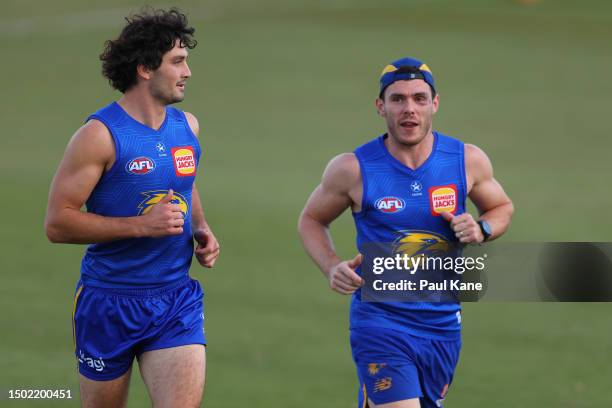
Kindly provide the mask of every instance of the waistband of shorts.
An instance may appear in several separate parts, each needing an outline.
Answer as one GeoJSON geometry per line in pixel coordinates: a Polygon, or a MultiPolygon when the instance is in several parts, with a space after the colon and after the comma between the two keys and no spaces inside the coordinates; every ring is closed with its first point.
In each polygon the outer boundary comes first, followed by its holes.
{"type": "Polygon", "coordinates": [[[191,276],[185,276],[176,281],[159,287],[149,288],[140,288],[136,287],[126,288],[109,288],[94,286],[96,285],[83,284],[84,287],[108,294],[129,297],[152,297],[162,295],[180,288],[192,281],[191,276]]]}

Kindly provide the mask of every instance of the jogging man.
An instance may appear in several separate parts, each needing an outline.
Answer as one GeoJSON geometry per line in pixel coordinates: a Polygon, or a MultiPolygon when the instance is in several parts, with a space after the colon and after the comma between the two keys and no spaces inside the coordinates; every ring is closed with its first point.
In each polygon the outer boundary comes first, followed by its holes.
{"type": "Polygon", "coordinates": [[[406,242],[414,244],[444,242],[479,243],[499,237],[508,229],[514,206],[498,182],[494,179],[490,159],[478,148],[432,130],[432,120],[439,103],[433,76],[427,65],[413,58],[402,58],[385,67],[380,78],[380,93],[375,103],[379,115],[386,120],[387,133],[359,147],[352,153],[341,154],[330,161],[320,183],[307,202],[299,220],[299,231],[306,250],[327,278],[332,289],[342,294],[353,294],[350,317],[351,345],[360,385],[359,406],[392,408],[441,407],[454,373],[461,345],[460,331],[461,319],[459,303],[391,302],[364,302],[361,298],[362,279],[360,275],[361,253],[349,261],[342,261],[335,252],[328,230],[329,225],[350,206],[356,225],[358,251],[364,253],[364,243],[406,242]],[[465,211],[468,196],[481,213],[477,220],[465,211]]]}
{"type": "Polygon", "coordinates": [[[191,74],[187,63],[188,51],[197,45],[185,15],[175,9],[147,11],[131,17],[116,40],[107,41],[102,55],[103,73],[113,87],[124,94],[121,98],[92,114],[71,139],[51,186],[45,225],[48,238],[51,242],[89,244],[81,263],[81,277],[76,290],[73,313],[73,332],[78,363],[82,406],[90,407],[122,407],[126,404],[133,359],[138,358],[140,372],[155,407],[200,407],[205,379],[205,335],[203,329],[203,294],[199,283],[188,275],[193,253],[202,266],[212,268],[219,254],[219,245],[206,221],[194,181],[201,152],[197,138],[198,122],[193,115],[169,106],[184,99],[185,85],[191,74]]]}

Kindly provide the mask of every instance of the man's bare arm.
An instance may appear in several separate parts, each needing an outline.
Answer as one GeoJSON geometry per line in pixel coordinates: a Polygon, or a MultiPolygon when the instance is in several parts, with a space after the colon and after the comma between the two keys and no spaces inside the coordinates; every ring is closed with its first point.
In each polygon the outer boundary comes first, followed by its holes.
{"type": "Polygon", "coordinates": [[[194,232],[200,230],[210,229],[206,220],[201,202],[197,188],[194,183],[192,190],[192,217],[191,221],[192,223],[192,228],[194,232]]]}
{"type": "MultiPolygon", "coordinates": [[[[192,189],[192,228],[194,233],[199,230],[210,229],[207,223],[205,218],[203,209],[197,188],[194,182],[192,189]]],[[[196,117],[192,114],[188,112],[184,112],[190,128],[196,137],[200,136],[199,135],[199,123],[196,117]]]]}
{"type": "MultiPolygon", "coordinates": [[[[195,240],[197,244],[194,252],[199,263],[203,266],[209,268],[213,267],[220,253],[220,246],[216,238],[206,220],[198,191],[194,183],[192,190],[192,228],[195,240]]],[[[199,123],[196,117],[192,114],[188,112],[184,112],[189,125],[193,133],[198,137],[199,133],[199,123]]]]}
{"type": "Polygon", "coordinates": [[[199,263],[203,266],[209,268],[213,267],[220,253],[220,246],[216,238],[208,224],[205,218],[198,191],[194,183],[192,191],[192,227],[195,241],[198,242],[194,252],[199,263]]]}
{"type": "Polygon", "coordinates": [[[355,202],[356,190],[361,190],[361,177],[358,163],[356,157],[352,154],[342,154],[333,159],[328,165],[323,175],[321,183],[313,192],[305,205],[298,222],[298,228],[304,247],[309,255],[329,280],[331,288],[340,293],[349,294],[353,292],[362,284],[362,279],[353,271],[361,262],[360,254],[350,261],[342,261],[335,251],[329,231],[329,224],[333,221],[355,202]]]}
{"type": "Polygon", "coordinates": [[[45,223],[46,234],[51,242],[72,243],[80,244],[106,242],[121,239],[146,236],[153,237],[180,234],[184,223],[178,205],[170,203],[171,195],[167,196],[159,203],[155,205],[147,215],[136,217],[106,217],[82,211],[81,209],[105,171],[111,167],[115,159],[114,143],[108,130],[100,121],[92,120],[79,129],[70,141],[51,185],[45,223]]]}
{"type": "Polygon", "coordinates": [[[514,210],[512,202],[500,184],[494,177],[492,164],[488,157],[482,150],[475,146],[467,144],[465,147],[466,155],[466,170],[471,183],[471,188],[469,191],[469,197],[478,209],[480,213],[480,219],[486,220],[492,228],[492,235],[489,240],[495,239],[505,233],[509,226],[514,210]]]}

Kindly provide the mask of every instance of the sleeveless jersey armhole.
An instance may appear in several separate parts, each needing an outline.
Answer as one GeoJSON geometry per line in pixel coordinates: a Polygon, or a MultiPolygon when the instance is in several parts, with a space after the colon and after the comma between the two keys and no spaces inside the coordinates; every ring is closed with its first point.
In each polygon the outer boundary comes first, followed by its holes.
{"type": "Polygon", "coordinates": [[[361,175],[362,183],[362,194],[361,207],[361,211],[357,212],[351,212],[355,218],[360,218],[364,216],[366,212],[367,194],[367,178],[365,170],[365,166],[360,156],[357,152],[353,152],[358,160],[361,175]]]}
{"type": "Polygon", "coordinates": [[[198,166],[201,156],[201,148],[199,138],[195,134],[191,128],[191,127],[184,112],[185,111],[183,111],[179,109],[175,109],[179,114],[182,117],[184,125],[188,133],[192,138],[194,142],[194,145],[197,151],[198,162],[198,166]]]}
{"type": "Polygon", "coordinates": [[[101,177],[98,183],[104,181],[116,172],[116,170],[119,165],[121,154],[121,147],[118,139],[108,122],[99,115],[94,114],[89,116],[86,121],[87,122],[93,119],[98,121],[102,123],[108,130],[111,136],[114,146],[115,156],[115,160],[113,164],[109,170],[104,172],[101,177]]]}
{"type": "Polygon", "coordinates": [[[465,144],[462,142],[459,150],[460,158],[460,168],[461,166],[460,173],[461,177],[463,186],[463,205],[466,212],[467,212],[467,207],[468,191],[466,171],[465,156],[465,144]]]}

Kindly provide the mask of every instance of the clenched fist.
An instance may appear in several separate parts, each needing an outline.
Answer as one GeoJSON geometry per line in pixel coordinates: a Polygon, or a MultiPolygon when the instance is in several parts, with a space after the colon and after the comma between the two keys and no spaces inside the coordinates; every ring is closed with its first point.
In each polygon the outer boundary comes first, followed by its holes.
{"type": "Polygon", "coordinates": [[[465,213],[455,216],[448,212],[443,212],[441,215],[446,221],[450,222],[450,226],[461,243],[469,244],[470,243],[480,243],[485,240],[479,225],[469,213],[465,213]]]}
{"type": "Polygon", "coordinates": [[[162,237],[172,235],[178,235],[183,233],[184,215],[178,204],[172,204],[173,196],[174,192],[171,188],[166,195],[148,211],[145,215],[141,216],[143,230],[146,237],[162,237]]]}
{"type": "Polygon", "coordinates": [[[194,232],[194,238],[197,243],[197,245],[194,251],[196,258],[201,265],[208,268],[212,268],[214,265],[220,253],[220,247],[216,238],[210,229],[201,229],[194,232]]]}
{"type": "Polygon", "coordinates": [[[328,276],[331,289],[339,293],[347,295],[353,293],[364,284],[364,280],[354,271],[362,263],[362,255],[358,254],[356,257],[349,261],[343,261],[332,267],[328,276]]]}

